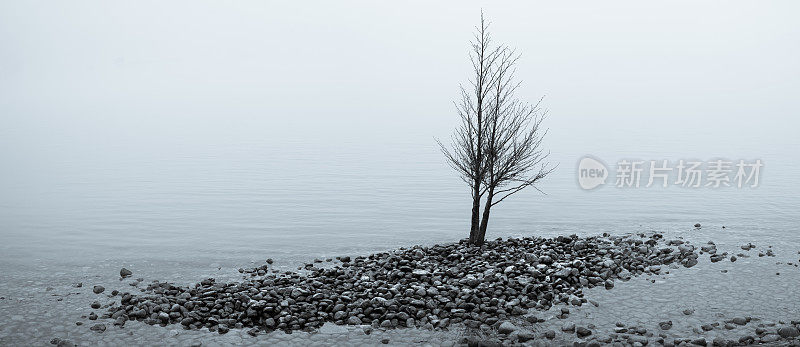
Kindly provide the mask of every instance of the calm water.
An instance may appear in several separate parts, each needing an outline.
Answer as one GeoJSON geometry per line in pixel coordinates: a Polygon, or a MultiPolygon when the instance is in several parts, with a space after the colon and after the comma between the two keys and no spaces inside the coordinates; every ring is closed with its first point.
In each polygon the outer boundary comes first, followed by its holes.
{"type": "MultiPolygon", "coordinates": [[[[175,268],[210,269],[212,265],[238,267],[270,257],[292,264],[318,257],[365,253],[401,246],[455,241],[466,236],[469,208],[468,191],[443,160],[432,138],[403,142],[397,135],[384,140],[327,142],[322,141],[242,142],[233,141],[153,148],[142,142],[82,143],[78,141],[40,145],[32,157],[20,154],[15,164],[5,167],[0,204],[2,267],[4,272],[41,266],[63,269],[107,263],[135,264],[144,261],[175,268]]],[[[569,149],[583,144],[561,145],[569,150],[551,154],[559,169],[540,186],[547,195],[530,190],[508,199],[495,209],[491,219],[489,236],[617,233],[650,230],[689,230],[695,222],[720,230],[718,238],[738,233],[797,239],[800,200],[795,178],[799,168],[791,148],[735,148],[716,155],[706,150],[682,151],[679,139],[669,143],[680,150],[660,150],[651,145],[626,146],[618,139],[614,150],[569,149]],[[612,164],[621,158],[658,159],[705,159],[720,156],[732,159],[763,159],[762,185],[756,189],[676,187],[625,189],[607,186],[588,192],[578,188],[574,170],[579,157],[588,152],[612,164]]]]}

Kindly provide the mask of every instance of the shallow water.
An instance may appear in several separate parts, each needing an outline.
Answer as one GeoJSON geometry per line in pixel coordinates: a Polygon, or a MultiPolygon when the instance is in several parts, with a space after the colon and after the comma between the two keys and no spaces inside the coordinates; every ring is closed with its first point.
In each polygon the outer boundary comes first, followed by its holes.
{"type": "MultiPolygon", "coordinates": [[[[388,140],[365,148],[357,143],[230,143],[189,148],[162,148],[158,151],[118,150],[117,154],[95,157],[87,148],[68,147],[72,156],[57,156],[14,168],[3,185],[2,208],[0,312],[7,318],[2,328],[2,343],[43,342],[59,336],[86,343],[157,343],[163,338],[175,338],[175,344],[189,344],[200,339],[208,343],[301,342],[336,343],[328,337],[284,336],[281,332],[252,341],[242,331],[228,337],[179,330],[179,339],[170,330],[133,323],[122,329],[110,328],[102,336],[74,323],[90,311],[92,284],[123,290],[130,287],[116,280],[121,266],[134,270],[134,276],[189,284],[207,277],[238,278],[237,268],[261,263],[271,257],[279,267],[290,269],[315,258],[362,254],[416,244],[450,243],[466,236],[468,205],[466,189],[446,166],[432,141],[405,142],[388,140]],[[80,290],[71,286],[79,281],[85,284],[80,290]],[[135,330],[136,339],[125,334],[135,330]]],[[[701,324],[742,314],[772,321],[796,319],[800,271],[786,262],[800,262],[800,235],[797,230],[800,191],[793,183],[795,166],[779,151],[742,150],[741,159],[761,158],[765,163],[759,188],[690,189],[681,187],[625,189],[605,186],[593,191],[581,191],[576,182],[574,165],[583,154],[577,150],[552,155],[561,167],[540,187],[547,195],[528,190],[500,205],[492,215],[489,237],[539,235],[621,233],[654,231],[703,243],[713,239],[722,251],[739,252],[738,246],[752,241],[761,251],[772,245],[778,257],[754,257],[714,264],[706,259],[693,269],[681,269],[654,284],[637,278],[610,291],[594,290],[587,294],[602,304],[599,308],[588,308],[578,321],[609,328],[623,315],[627,323],[653,327],[659,321],[674,319],[676,337],[701,324]],[[681,307],[694,307],[699,314],[690,318],[681,317],[681,307]],[[703,223],[702,230],[692,228],[695,222],[703,223]]],[[[431,342],[436,344],[454,340],[460,332],[406,331],[366,336],[352,329],[340,338],[377,344],[384,335],[401,343],[431,342]]],[[[615,151],[592,154],[612,163],[621,158],[662,159],[665,152],[639,148],[631,154],[620,144],[615,151]]],[[[558,331],[559,319],[533,329],[554,325],[558,331]]],[[[54,144],[51,151],[66,154],[54,144]]]]}

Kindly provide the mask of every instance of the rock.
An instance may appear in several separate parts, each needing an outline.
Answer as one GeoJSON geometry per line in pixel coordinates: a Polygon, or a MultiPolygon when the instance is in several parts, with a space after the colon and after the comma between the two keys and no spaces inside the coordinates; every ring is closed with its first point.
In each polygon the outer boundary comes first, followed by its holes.
{"type": "Polygon", "coordinates": [[[106,325],[101,323],[97,323],[99,324],[96,324],[91,327],[90,326],[90,330],[101,333],[105,331],[106,329],[106,325]]]}
{"type": "Polygon", "coordinates": [[[586,328],[582,327],[578,327],[577,326],[576,331],[577,336],[581,337],[585,337],[591,335],[592,333],[592,331],[586,328]]]}
{"type": "Polygon", "coordinates": [[[93,292],[96,294],[98,294],[102,293],[105,289],[104,287],[99,285],[95,285],[93,288],[93,292]]]}
{"type": "Polygon", "coordinates": [[[506,321],[503,321],[498,328],[498,332],[502,334],[509,334],[517,330],[516,326],[510,322],[506,321]]]}
{"type": "Polygon", "coordinates": [[[548,330],[544,332],[544,337],[551,340],[555,338],[556,334],[557,333],[553,330],[548,330]]]}
{"type": "Polygon", "coordinates": [[[692,315],[694,313],[694,309],[685,309],[682,311],[684,315],[692,315]]]}
{"type": "Polygon", "coordinates": [[[101,306],[102,305],[98,302],[96,301],[94,302],[89,306],[94,309],[99,309],[101,306]]]}
{"type": "Polygon", "coordinates": [[[770,343],[778,341],[781,337],[777,334],[767,334],[760,338],[760,341],[763,343],[770,343]]]}
{"type": "Polygon", "coordinates": [[[534,340],[535,336],[532,332],[528,331],[517,331],[517,340],[521,342],[525,342],[530,340],[534,340]]]}
{"type": "Polygon", "coordinates": [[[697,223],[693,225],[695,226],[693,227],[697,228],[701,228],[701,224],[699,223],[697,223]]]}
{"type": "Polygon", "coordinates": [[[344,320],[348,317],[347,312],[343,311],[337,311],[333,316],[335,321],[344,320]]]}
{"type": "Polygon", "coordinates": [[[689,268],[690,268],[698,264],[698,262],[696,258],[688,258],[683,261],[683,263],[684,267],[689,268]]]}
{"type": "Polygon", "coordinates": [[[643,336],[642,336],[633,335],[629,337],[629,341],[635,346],[643,346],[648,344],[649,342],[647,338],[643,336]]]}
{"type": "Polygon", "coordinates": [[[783,338],[791,338],[795,337],[800,336],[800,332],[796,327],[790,326],[786,326],[778,329],[778,334],[783,338]]]}
{"type": "Polygon", "coordinates": [[[348,324],[351,325],[361,325],[362,323],[360,319],[356,316],[350,316],[347,321],[348,324]]]}
{"type": "Polygon", "coordinates": [[[129,270],[123,267],[120,271],[120,277],[124,278],[128,277],[132,275],[132,272],[129,270]]]}
{"type": "Polygon", "coordinates": [[[733,323],[739,325],[746,325],[747,323],[747,319],[742,317],[736,317],[732,319],[732,321],[733,323]]]}
{"type": "Polygon", "coordinates": [[[574,332],[576,327],[574,322],[567,322],[562,325],[561,330],[565,332],[574,332]]]}
{"type": "Polygon", "coordinates": [[[672,321],[665,321],[659,323],[659,327],[663,330],[667,330],[671,329],[673,324],[672,321]]]}
{"type": "Polygon", "coordinates": [[[55,338],[50,341],[50,343],[57,346],[58,347],[73,347],[76,345],[75,344],[68,340],[57,338],[55,338]]]}
{"type": "Polygon", "coordinates": [[[714,254],[710,256],[710,259],[713,264],[714,263],[721,261],[725,259],[725,256],[721,254],[714,254]]]}
{"type": "Polygon", "coordinates": [[[729,341],[721,337],[718,337],[713,339],[712,344],[714,346],[728,346],[730,342],[730,345],[733,345],[733,341],[729,341]]]}
{"type": "Polygon", "coordinates": [[[534,324],[539,322],[539,318],[536,315],[532,314],[526,314],[523,318],[528,322],[534,324]]]}
{"type": "Polygon", "coordinates": [[[381,343],[383,344],[387,344],[391,341],[387,338],[385,338],[381,340],[381,343]]]}
{"type": "Polygon", "coordinates": [[[75,346],[74,344],[67,340],[65,340],[58,338],[52,338],[50,342],[51,344],[56,345],[60,347],[65,347],[69,346],[70,347],[75,346]]]}
{"type": "Polygon", "coordinates": [[[229,332],[229,328],[223,325],[219,325],[217,328],[219,334],[227,334],[225,333],[229,332]]]}

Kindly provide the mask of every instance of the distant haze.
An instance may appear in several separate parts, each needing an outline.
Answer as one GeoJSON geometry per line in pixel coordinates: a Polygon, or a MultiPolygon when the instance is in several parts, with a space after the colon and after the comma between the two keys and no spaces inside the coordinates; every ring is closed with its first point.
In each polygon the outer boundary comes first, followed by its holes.
{"type": "MultiPolygon", "coordinates": [[[[609,229],[621,221],[689,226],[702,216],[723,223],[778,219],[787,229],[797,217],[800,92],[800,3],[790,1],[582,2],[347,2],[215,2],[3,1],[0,10],[0,239],[13,254],[51,254],[46,242],[26,242],[34,236],[78,253],[91,245],[116,245],[124,235],[150,251],[184,246],[190,259],[248,246],[253,255],[267,247],[290,254],[304,254],[296,249],[342,250],[369,235],[368,247],[378,249],[419,234],[423,241],[455,240],[465,230],[469,193],[440,156],[434,138],[447,139],[458,120],[452,102],[469,76],[469,40],[483,8],[496,39],[523,52],[516,74],[524,82],[519,95],[532,102],[545,95],[550,132],[544,143],[560,167],[542,187],[547,197],[531,190],[499,207],[488,236],[543,229],[571,232],[596,223],[609,229]],[[623,156],[646,159],[765,159],[763,189],[731,193],[671,190],[663,195],[649,191],[579,191],[573,169],[585,153],[612,163],[623,156]],[[228,245],[208,246],[209,237],[229,234],[228,245]],[[339,243],[319,242],[332,235],[342,238],[339,243]]],[[[117,248],[104,248],[111,255],[127,256],[117,248]]]]}

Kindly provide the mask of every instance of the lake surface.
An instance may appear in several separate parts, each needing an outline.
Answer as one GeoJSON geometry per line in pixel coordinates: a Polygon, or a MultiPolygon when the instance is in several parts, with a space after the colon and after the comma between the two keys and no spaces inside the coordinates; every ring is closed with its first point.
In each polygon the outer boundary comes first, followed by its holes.
{"type": "MultiPolygon", "coordinates": [[[[43,265],[66,268],[112,262],[131,265],[145,260],[168,267],[238,266],[268,258],[290,263],[345,254],[362,254],[396,247],[454,241],[467,236],[470,203],[468,189],[447,166],[432,137],[413,142],[399,140],[397,135],[389,139],[333,142],[297,141],[227,142],[189,145],[178,142],[154,146],[135,141],[46,143],[38,145],[37,151],[22,152],[4,169],[0,205],[2,265],[6,271],[43,265]]],[[[733,232],[795,238],[800,214],[800,190],[795,181],[799,167],[793,148],[744,148],[713,154],[702,148],[692,151],[654,149],[652,145],[626,146],[618,141],[614,150],[554,151],[550,159],[559,168],[539,186],[546,195],[530,189],[508,199],[493,209],[488,237],[571,234],[619,233],[649,230],[690,230],[695,222],[719,230],[719,239],[733,232]],[[683,158],[706,160],[717,157],[763,161],[759,188],[686,188],[677,186],[645,188],[646,176],[640,188],[614,188],[614,163],[623,158],[676,161],[683,158]],[[588,192],[577,186],[576,164],[585,153],[603,159],[613,171],[607,185],[588,192]]]]}
{"type": "MultiPolygon", "coordinates": [[[[469,191],[446,164],[432,137],[413,137],[405,142],[399,134],[356,141],[327,139],[242,141],[209,137],[178,141],[144,141],[139,138],[106,139],[76,138],[36,144],[21,151],[7,151],[0,196],[0,280],[0,313],[10,319],[0,325],[0,344],[45,343],[56,336],[87,344],[190,344],[198,340],[210,344],[296,344],[377,343],[384,337],[404,343],[457,341],[457,331],[403,330],[377,333],[366,339],[356,328],[334,339],[321,335],[271,333],[254,341],[241,330],[223,336],[200,331],[180,332],[134,322],[101,335],[73,323],[83,321],[95,296],[88,292],[95,283],[124,292],[132,288],[117,280],[120,267],[132,268],[135,277],[189,285],[208,277],[231,281],[240,277],[236,269],[260,264],[271,257],[278,268],[292,269],[315,258],[367,254],[412,245],[454,242],[468,235],[469,191]]],[[[762,148],[743,144],[713,153],[715,146],[693,147],[698,132],[655,144],[609,138],[603,143],[591,138],[576,144],[554,135],[552,161],[560,167],[540,186],[546,195],[530,189],[508,199],[493,209],[488,237],[614,234],[659,231],[669,238],[680,237],[699,245],[713,239],[723,252],[742,252],[737,247],[752,241],[761,252],[771,247],[778,257],[740,259],[735,263],[711,264],[705,256],[694,269],[682,269],[652,285],[645,277],[621,284],[611,291],[596,289],[586,293],[602,305],[579,316],[582,321],[610,331],[618,317],[626,317],[626,323],[655,327],[660,320],[675,320],[674,335],[687,337],[698,325],[743,314],[773,321],[796,319],[800,292],[792,289],[800,279],[798,268],[785,264],[799,262],[800,190],[794,182],[798,167],[793,148],[766,141],[762,148]],[[622,158],[654,159],[761,159],[764,163],[758,188],[643,188],[615,188],[613,174],[606,185],[588,192],[579,188],[575,169],[579,159],[589,153],[612,166],[622,158]],[[688,320],[680,312],[689,306],[699,312],[688,320]]],[[[558,330],[560,321],[554,318],[540,327],[558,330]]]]}

